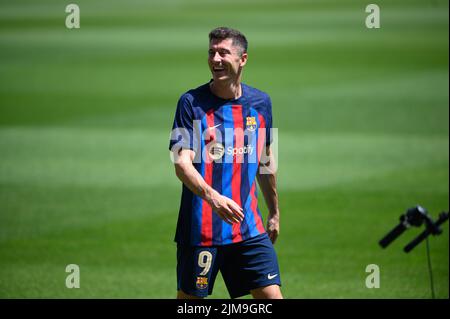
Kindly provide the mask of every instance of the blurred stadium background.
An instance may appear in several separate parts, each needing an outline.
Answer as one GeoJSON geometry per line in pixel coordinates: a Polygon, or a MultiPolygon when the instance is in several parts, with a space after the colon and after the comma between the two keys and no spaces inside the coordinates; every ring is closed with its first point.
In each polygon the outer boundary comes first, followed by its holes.
{"type": "MultiPolygon", "coordinates": [[[[286,298],[431,298],[424,243],[407,255],[401,250],[420,230],[409,230],[384,251],[376,244],[398,221],[407,208],[421,203],[435,217],[449,206],[448,11],[448,1],[375,1],[381,7],[381,29],[365,28],[367,1],[305,1],[283,0],[254,1],[161,0],[157,1],[77,0],[81,13],[81,28],[70,30],[65,27],[67,1],[0,1],[0,298],[174,298],[176,289],[174,236],[181,186],[174,174],[167,146],[177,99],[184,92],[210,80],[207,64],[207,34],[212,28],[224,25],[240,29],[249,38],[249,59],[243,81],[272,95],[275,125],[279,130],[279,191],[281,210],[281,232],[277,247],[286,298]],[[65,266],[74,263],[81,267],[81,289],[67,289],[65,266]],[[381,288],[366,289],[366,265],[378,264],[381,271],[381,288]]],[[[447,222],[442,236],[429,239],[436,297],[449,297],[449,242],[447,222]]],[[[229,298],[219,274],[212,298],[229,298]]]]}

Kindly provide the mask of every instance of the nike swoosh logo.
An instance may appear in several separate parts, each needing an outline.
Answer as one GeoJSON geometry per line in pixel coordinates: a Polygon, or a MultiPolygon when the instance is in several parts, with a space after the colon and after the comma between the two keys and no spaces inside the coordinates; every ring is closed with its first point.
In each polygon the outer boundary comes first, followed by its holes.
{"type": "Polygon", "coordinates": [[[269,274],[268,273],[267,278],[270,280],[276,277],[277,275],[278,277],[278,274],[274,274],[274,275],[269,274]]]}
{"type": "Polygon", "coordinates": [[[208,127],[208,129],[212,129],[216,128],[222,124],[217,124],[217,125],[210,127],[208,127]]]}

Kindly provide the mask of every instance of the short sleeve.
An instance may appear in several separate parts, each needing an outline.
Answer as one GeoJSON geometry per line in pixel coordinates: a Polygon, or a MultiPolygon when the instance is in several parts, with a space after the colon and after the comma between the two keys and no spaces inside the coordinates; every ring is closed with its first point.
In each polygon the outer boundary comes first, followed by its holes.
{"type": "Polygon", "coordinates": [[[174,148],[179,149],[185,148],[186,149],[194,149],[193,142],[193,123],[194,119],[192,105],[188,95],[184,94],[185,95],[181,96],[178,102],[173,124],[172,129],[169,146],[169,150],[174,151],[174,148]]]}

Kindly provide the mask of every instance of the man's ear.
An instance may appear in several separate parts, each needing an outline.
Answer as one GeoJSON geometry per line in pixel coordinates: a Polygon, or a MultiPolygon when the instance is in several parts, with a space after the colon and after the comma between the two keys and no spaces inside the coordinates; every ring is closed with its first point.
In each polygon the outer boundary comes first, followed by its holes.
{"type": "Polygon", "coordinates": [[[244,52],[241,57],[241,59],[240,66],[242,67],[247,63],[248,55],[246,52],[244,52]]]}

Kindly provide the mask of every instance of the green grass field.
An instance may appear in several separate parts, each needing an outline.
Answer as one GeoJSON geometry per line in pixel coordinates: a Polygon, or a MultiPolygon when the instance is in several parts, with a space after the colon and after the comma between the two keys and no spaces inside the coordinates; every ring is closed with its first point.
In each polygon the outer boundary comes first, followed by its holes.
{"type": "MultiPolygon", "coordinates": [[[[279,191],[281,214],[281,232],[276,248],[279,258],[285,298],[431,298],[425,243],[406,255],[401,249],[421,231],[411,228],[384,251],[376,244],[398,221],[399,216],[417,203],[426,207],[434,218],[449,207],[448,1],[376,1],[381,9],[381,29],[366,29],[366,1],[230,1],[219,3],[204,0],[98,1],[79,0],[82,28],[70,30],[65,28],[65,3],[55,0],[7,2],[0,0],[0,298],[174,298],[176,291],[176,249],[173,239],[182,188],[173,171],[167,147],[176,103],[181,93],[205,83],[210,77],[207,65],[207,34],[213,27],[225,25],[241,29],[249,38],[249,60],[244,73],[244,82],[270,93],[273,102],[274,124],[279,130],[279,191]],[[66,265],[74,263],[81,267],[81,289],[65,288],[66,265]],[[380,289],[365,288],[366,265],[377,264],[381,270],[380,289]]],[[[429,238],[436,297],[449,298],[449,229],[446,223],[441,236],[429,238]]],[[[222,279],[219,274],[212,298],[229,298],[222,279]]]]}

